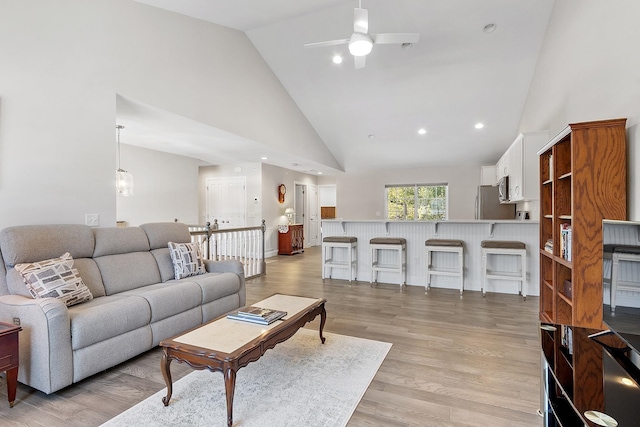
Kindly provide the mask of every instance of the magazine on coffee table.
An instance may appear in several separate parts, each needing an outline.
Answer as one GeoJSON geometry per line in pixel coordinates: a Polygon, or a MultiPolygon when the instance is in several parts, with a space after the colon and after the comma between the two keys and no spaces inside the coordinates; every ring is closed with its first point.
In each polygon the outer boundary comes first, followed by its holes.
{"type": "Polygon", "coordinates": [[[240,320],[250,322],[266,325],[270,324],[277,320],[278,320],[287,315],[287,312],[283,311],[265,308],[251,306],[228,314],[227,318],[236,320],[240,320]]]}

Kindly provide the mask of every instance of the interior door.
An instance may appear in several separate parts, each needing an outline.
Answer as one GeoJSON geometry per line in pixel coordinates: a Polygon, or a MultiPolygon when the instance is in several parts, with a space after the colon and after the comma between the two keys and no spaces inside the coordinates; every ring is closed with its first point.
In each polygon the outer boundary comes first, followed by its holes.
{"type": "Polygon", "coordinates": [[[207,207],[206,219],[213,224],[217,218],[219,229],[246,227],[246,177],[234,177],[232,178],[215,178],[207,180],[207,199],[206,203],[207,207]]]}
{"type": "Polygon", "coordinates": [[[294,211],[295,209],[294,223],[303,225],[304,247],[308,247],[308,229],[309,227],[306,221],[307,216],[306,213],[306,185],[296,183],[295,186],[294,211]]]}
{"type": "Polygon", "coordinates": [[[308,226],[309,230],[308,237],[308,246],[317,246],[319,243],[319,225],[320,225],[318,220],[319,216],[318,197],[318,187],[314,185],[309,185],[307,188],[307,197],[309,210],[308,216],[309,220],[308,226]]]}

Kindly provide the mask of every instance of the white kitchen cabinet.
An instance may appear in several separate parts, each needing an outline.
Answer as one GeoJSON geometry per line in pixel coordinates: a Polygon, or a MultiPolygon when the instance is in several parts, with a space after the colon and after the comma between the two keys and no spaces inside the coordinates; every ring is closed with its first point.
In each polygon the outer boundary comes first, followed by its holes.
{"type": "Polygon", "coordinates": [[[507,157],[507,152],[501,157],[496,164],[495,173],[496,171],[496,183],[503,177],[508,175],[509,174],[507,157]]]}
{"type": "Polygon", "coordinates": [[[496,165],[496,176],[497,180],[505,176],[509,176],[509,203],[514,203],[539,199],[539,192],[538,183],[539,169],[537,151],[547,143],[549,139],[548,131],[539,131],[520,134],[501,158],[496,165]]]}
{"type": "Polygon", "coordinates": [[[481,170],[480,185],[496,185],[497,181],[496,176],[496,168],[495,164],[490,166],[481,166],[481,170]]]}

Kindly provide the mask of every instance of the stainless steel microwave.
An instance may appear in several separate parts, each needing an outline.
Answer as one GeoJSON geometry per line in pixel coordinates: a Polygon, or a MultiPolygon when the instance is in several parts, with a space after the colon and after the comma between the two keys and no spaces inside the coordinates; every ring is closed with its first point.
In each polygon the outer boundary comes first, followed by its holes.
{"type": "Polygon", "coordinates": [[[504,176],[499,180],[498,185],[498,197],[500,202],[503,203],[509,202],[509,178],[508,176],[504,176]]]}

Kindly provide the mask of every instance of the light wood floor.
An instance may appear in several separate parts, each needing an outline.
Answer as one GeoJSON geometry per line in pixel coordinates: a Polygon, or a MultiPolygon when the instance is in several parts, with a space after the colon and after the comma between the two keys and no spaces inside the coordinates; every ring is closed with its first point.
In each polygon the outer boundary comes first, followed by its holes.
{"type": "MultiPolygon", "coordinates": [[[[540,358],[537,330],[538,297],[530,297],[524,302],[517,295],[489,294],[484,299],[479,292],[467,291],[461,299],[458,291],[434,288],[427,296],[422,287],[408,286],[401,292],[398,285],[382,284],[372,287],[367,283],[327,279],[323,285],[320,270],[320,250],[312,247],[303,254],[268,259],[267,275],[247,282],[247,302],[253,303],[276,292],[327,298],[327,322],[325,330],[329,332],[391,342],[393,346],[350,421],[348,426],[461,426],[496,427],[541,426],[542,420],[536,413],[540,400],[539,384],[540,358]]],[[[15,408],[7,407],[5,377],[0,378],[0,426],[97,426],[165,387],[159,368],[161,353],[157,348],[127,362],[49,396],[19,384],[15,408]]],[[[191,372],[189,368],[177,363],[172,363],[174,381],[191,372]]],[[[307,327],[318,329],[318,319],[307,327]]]]}

